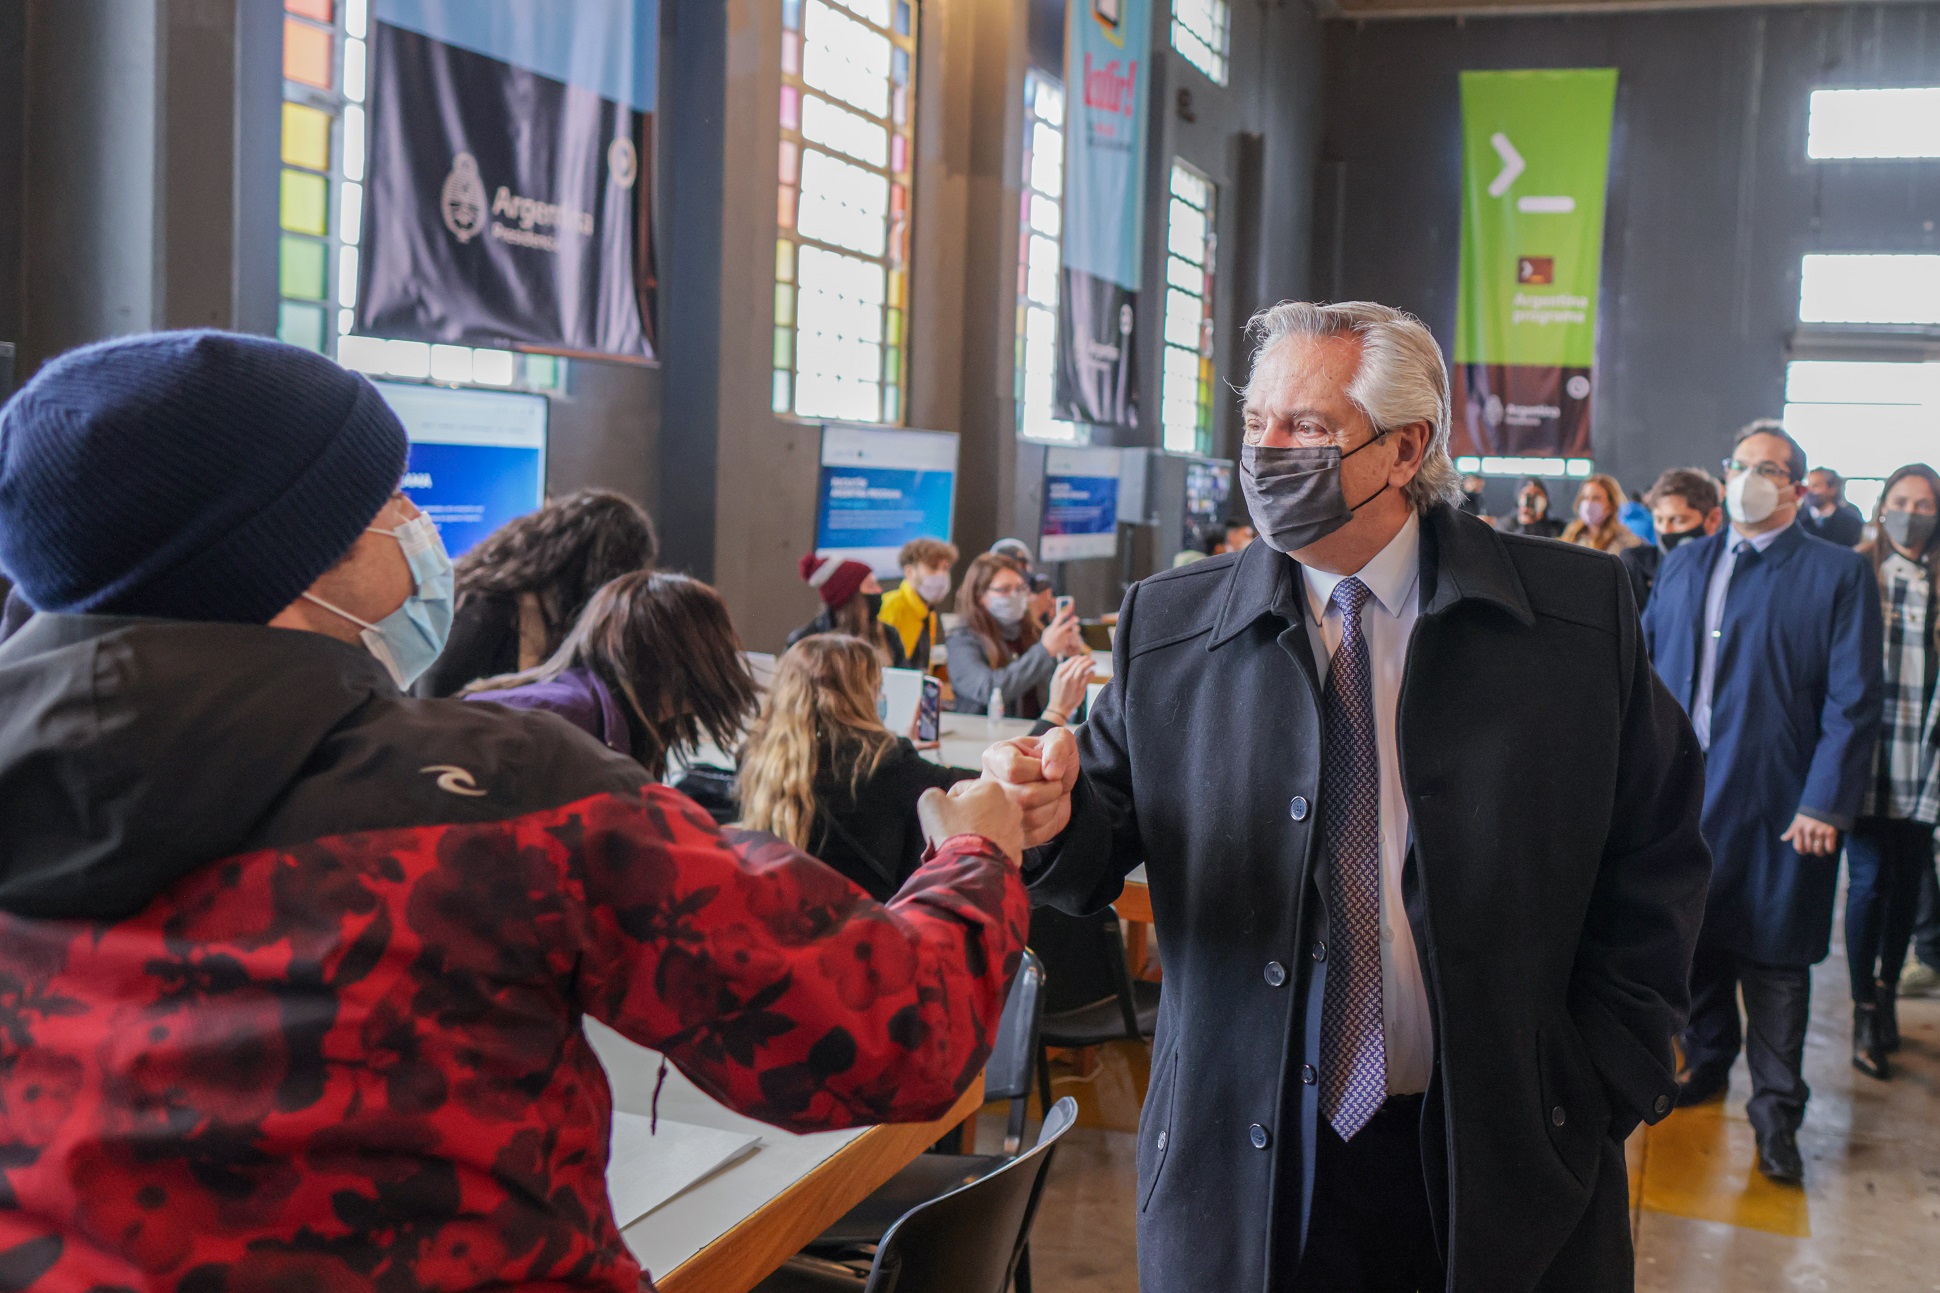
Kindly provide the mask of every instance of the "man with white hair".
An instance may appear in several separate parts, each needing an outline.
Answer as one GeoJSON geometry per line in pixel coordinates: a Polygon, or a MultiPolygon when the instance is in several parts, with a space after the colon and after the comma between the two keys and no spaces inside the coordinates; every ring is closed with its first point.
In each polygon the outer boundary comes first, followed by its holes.
{"type": "Polygon", "coordinates": [[[1459,480],[1448,455],[1449,395],[1441,351],[1418,319],[1380,305],[1284,303],[1258,315],[1240,474],[1260,543],[1143,581],[1125,597],[1112,678],[1086,726],[991,747],[985,767],[1025,809],[1033,899],[1079,914],[1113,901],[1128,870],[1145,863],[1167,973],[1139,1142],[1140,1276],[1144,1293],[1630,1290],[1633,1276],[1622,1138],[1641,1121],[1663,1118],[1676,1098],[1670,1041],[1687,1011],[1687,977],[1711,867],[1698,827],[1703,767],[1688,721],[1652,673],[1623,566],[1597,551],[1503,535],[1458,511],[1459,480]]]}

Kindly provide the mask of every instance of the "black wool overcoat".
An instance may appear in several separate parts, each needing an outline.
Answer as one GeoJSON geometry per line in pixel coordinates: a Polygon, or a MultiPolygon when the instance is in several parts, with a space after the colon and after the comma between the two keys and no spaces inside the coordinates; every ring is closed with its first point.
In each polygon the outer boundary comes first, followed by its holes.
{"type": "MultiPolygon", "coordinates": [[[[1687,1013],[1687,976],[1711,869],[1699,828],[1703,759],[1684,714],[1652,673],[1623,566],[1594,550],[1504,534],[1444,506],[1423,514],[1419,606],[1397,709],[1398,744],[1412,832],[1402,887],[1430,998],[1437,1053],[1420,1129],[1429,1196],[1453,1291],[1595,1293],[1633,1287],[1622,1137],[1672,1108],[1672,1039],[1687,1013]]],[[[1068,829],[1026,864],[1036,901],[1079,914],[1116,898],[1129,869],[1146,864],[1166,978],[1138,1149],[1139,1263],[1143,1293],[1277,1293],[1299,1261],[1314,1166],[1326,929],[1319,802],[1325,735],[1298,565],[1261,543],[1139,583],[1126,595],[1114,649],[1115,675],[1079,736],[1083,768],[1068,829]]]]}

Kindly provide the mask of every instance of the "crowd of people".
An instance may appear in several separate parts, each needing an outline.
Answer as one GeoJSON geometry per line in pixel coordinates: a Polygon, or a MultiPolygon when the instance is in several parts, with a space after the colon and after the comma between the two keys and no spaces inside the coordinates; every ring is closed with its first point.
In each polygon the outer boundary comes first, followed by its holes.
{"type": "MultiPolygon", "coordinates": [[[[399,491],[405,435],[369,383],[303,350],[225,334],[187,332],[109,342],[51,362],[6,409],[0,428],[0,565],[11,578],[0,655],[0,1105],[15,1140],[0,1175],[21,1208],[0,1213],[0,1250],[40,1242],[49,1271],[245,1270],[272,1284],[295,1250],[363,1272],[426,1261],[482,1211],[529,1274],[627,1267],[611,1222],[559,1202],[592,1191],[606,1124],[580,1012],[656,1048],[736,1108],[796,1129],[933,1116],[981,1067],[1029,919],[1019,865],[1025,845],[1059,840],[1034,878],[1041,898],[1089,908],[1134,858],[1124,698],[1086,731],[1084,787],[1070,740],[1097,669],[1075,609],[1014,538],[970,558],[940,539],[908,543],[890,592],[866,562],[810,552],[798,572],[822,604],[759,685],[725,602],[707,583],[658,568],[655,526],[639,504],[602,489],[557,498],[449,561],[431,523],[399,491]],[[1034,721],[988,775],[924,759],[919,730],[891,731],[879,702],[891,668],[931,674],[952,711],[1034,721]],[[704,744],[734,756],[714,800],[667,787],[704,744]],[[349,1153],[301,1185],[270,1150],[327,1137],[349,1153]],[[425,1174],[469,1182],[464,1208],[426,1215],[425,1174]],[[419,1236],[380,1252],[369,1236],[387,1226],[419,1236]],[[1039,788],[1063,781],[1058,831],[1039,788]]],[[[1900,995],[1940,987],[1934,824],[1940,817],[1940,475],[1922,463],[1892,473],[1867,519],[1776,421],[1744,427],[1721,471],[1675,467],[1635,497],[1608,474],[1583,478],[1566,521],[1534,477],[1500,519],[1436,451],[1432,393],[1360,447],[1401,435],[1382,499],[1393,524],[1342,580],[1307,568],[1312,643],[1333,733],[1365,728],[1364,766],[1390,745],[1422,547],[1490,569],[1508,535],[1595,550],[1631,595],[1593,608],[1547,544],[1521,563],[1566,621],[1640,647],[1703,751],[1701,829],[1712,867],[1687,985],[1662,988],[1666,1020],[1689,987],[1676,1105],[1718,1099],[1744,1050],[1762,1170],[1798,1182],[1809,967],[1826,956],[1842,855],[1855,1067],[1889,1079],[1900,995]],[[1327,684],[1330,668],[1365,671],[1376,662],[1367,720],[1327,684]]],[[[1179,641],[1281,648],[1246,619],[1289,604],[1277,552],[1319,553],[1368,503],[1314,524],[1271,492],[1299,454],[1344,463],[1342,429],[1273,429],[1269,407],[1241,465],[1248,509],[1145,593],[1145,670],[1174,669],[1177,695],[1207,699],[1205,672],[1253,657],[1164,654],[1179,641]]],[[[1678,815],[1679,724],[1657,711],[1625,720],[1638,768],[1616,790],[1669,822],[1678,815]]],[[[1373,313],[1355,323],[1298,315],[1261,352],[1385,334],[1422,349],[1404,322],[1373,313]]],[[[1650,1059],[1639,1051],[1627,1097],[1649,1118],[1650,1059]]],[[[1498,571],[1465,586],[1527,616],[1498,571]]],[[[1363,1126],[1407,1137],[1386,1115],[1340,1121],[1339,1155],[1363,1126]]],[[[1629,657],[1611,659],[1612,695],[1638,705],[1629,657]]],[[[1222,780],[1183,749],[1176,781],[1222,780]]],[[[1375,860],[1402,848],[1384,815],[1375,860]]],[[[1389,1034],[1387,1064],[1404,1065],[1406,1035],[1389,1034]]]]}

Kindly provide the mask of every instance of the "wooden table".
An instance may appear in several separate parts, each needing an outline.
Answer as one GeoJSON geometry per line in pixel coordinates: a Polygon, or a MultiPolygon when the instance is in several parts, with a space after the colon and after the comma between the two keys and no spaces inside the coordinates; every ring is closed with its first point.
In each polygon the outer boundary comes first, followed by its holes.
{"type": "Polygon", "coordinates": [[[1133,977],[1144,977],[1149,969],[1149,935],[1154,919],[1145,868],[1142,864],[1127,875],[1122,893],[1112,906],[1119,917],[1128,923],[1127,955],[1133,977]]]}
{"type": "MultiPolygon", "coordinates": [[[[980,1077],[944,1118],[932,1123],[882,1126],[806,1135],[788,1133],[727,1110],[670,1068],[658,1107],[663,1118],[759,1135],[762,1142],[752,1153],[702,1181],[624,1229],[621,1235],[663,1293],[745,1293],[955,1126],[974,1114],[984,1100],[980,1077]]],[[[586,1033],[607,1072],[616,1110],[649,1114],[659,1057],[590,1019],[585,1022],[586,1033]]]]}

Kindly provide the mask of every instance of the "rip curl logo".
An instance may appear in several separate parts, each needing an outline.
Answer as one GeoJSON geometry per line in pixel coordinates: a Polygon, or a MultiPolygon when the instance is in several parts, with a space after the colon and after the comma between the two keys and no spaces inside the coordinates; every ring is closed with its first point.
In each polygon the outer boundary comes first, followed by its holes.
{"type": "Polygon", "coordinates": [[[481,232],[484,227],[489,199],[474,156],[467,152],[460,152],[454,157],[452,169],[444,183],[441,195],[441,213],[446,227],[461,244],[467,244],[481,232]]]}
{"type": "Polygon", "coordinates": [[[486,790],[478,787],[472,774],[466,769],[453,765],[431,765],[419,769],[424,774],[438,774],[435,784],[439,789],[451,794],[469,797],[482,797],[488,794],[486,790]]]}

